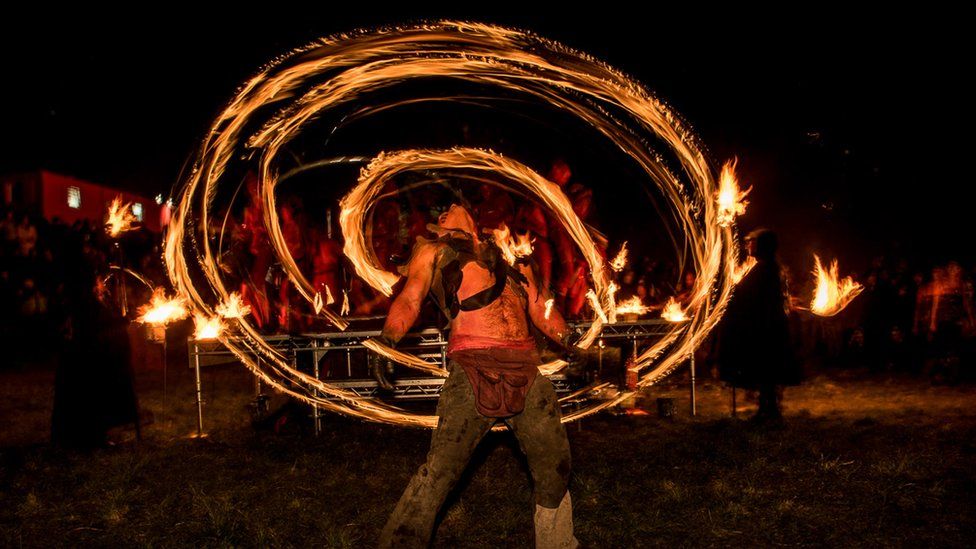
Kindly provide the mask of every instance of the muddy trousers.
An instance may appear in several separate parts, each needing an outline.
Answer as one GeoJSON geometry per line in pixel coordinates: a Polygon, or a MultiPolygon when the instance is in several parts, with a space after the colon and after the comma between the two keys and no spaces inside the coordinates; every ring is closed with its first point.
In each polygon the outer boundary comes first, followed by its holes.
{"type": "MultiPolygon", "coordinates": [[[[381,534],[379,547],[427,547],[432,535],[436,517],[446,498],[463,473],[477,445],[498,419],[482,416],[477,410],[471,385],[459,364],[449,364],[450,374],[443,387],[437,406],[438,425],[433,433],[431,445],[426,461],[412,478],[381,534]]],[[[565,429],[561,422],[558,402],[551,382],[541,374],[534,382],[527,396],[525,408],[520,414],[503,419],[517,438],[522,452],[526,455],[534,485],[535,509],[534,515],[536,548],[575,547],[579,544],[573,535],[572,506],[567,486],[570,470],[570,451],[565,429]]]]}

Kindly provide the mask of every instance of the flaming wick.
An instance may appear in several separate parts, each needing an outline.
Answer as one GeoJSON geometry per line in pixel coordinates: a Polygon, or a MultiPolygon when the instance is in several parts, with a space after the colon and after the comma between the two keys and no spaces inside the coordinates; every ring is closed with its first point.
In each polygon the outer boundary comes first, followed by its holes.
{"type": "Polygon", "coordinates": [[[720,176],[719,187],[717,199],[719,209],[717,220],[719,226],[727,226],[734,222],[736,216],[743,214],[748,203],[744,198],[751,192],[751,187],[744,191],[740,191],[734,169],[737,163],[737,158],[724,163],[720,176]]]}
{"type": "Polygon", "coordinates": [[[622,271],[625,267],[627,263],[628,250],[627,247],[627,243],[626,241],[622,244],[618,253],[615,257],[610,264],[612,270],[616,272],[622,271]]]}
{"type": "Polygon", "coordinates": [[[117,237],[123,232],[131,230],[131,224],[137,220],[130,210],[130,203],[123,204],[121,195],[118,195],[110,204],[108,210],[105,223],[107,232],[113,238],[117,237]]]}
{"type": "Polygon", "coordinates": [[[839,273],[838,263],[836,259],[831,262],[829,270],[824,268],[819,257],[814,253],[815,265],[814,273],[817,283],[810,309],[815,314],[826,317],[833,316],[840,312],[858,295],[863,291],[863,286],[855,281],[849,276],[839,281],[839,273]]]}

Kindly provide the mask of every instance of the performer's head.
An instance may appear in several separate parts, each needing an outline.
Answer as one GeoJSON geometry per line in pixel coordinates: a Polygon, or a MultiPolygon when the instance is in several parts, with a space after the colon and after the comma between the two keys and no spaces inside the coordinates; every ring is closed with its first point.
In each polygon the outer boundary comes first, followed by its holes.
{"type": "Polygon", "coordinates": [[[778,240],[776,234],[769,229],[761,228],[753,231],[745,237],[746,246],[749,256],[755,257],[758,260],[774,260],[778,246],[778,240]]]}
{"type": "Polygon", "coordinates": [[[444,229],[458,230],[469,234],[476,237],[477,231],[476,224],[470,213],[460,204],[455,203],[438,216],[438,226],[444,229]]]}

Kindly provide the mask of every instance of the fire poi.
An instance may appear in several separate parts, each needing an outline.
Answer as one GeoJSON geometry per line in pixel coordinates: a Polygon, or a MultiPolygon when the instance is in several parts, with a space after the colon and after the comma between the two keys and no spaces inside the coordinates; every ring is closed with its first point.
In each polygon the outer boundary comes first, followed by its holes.
{"type": "MultiPolygon", "coordinates": [[[[372,103],[371,92],[427,78],[447,78],[501,89],[541,101],[589,125],[640,168],[650,186],[659,190],[668,201],[669,212],[684,238],[695,283],[683,305],[687,321],[674,323],[665,336],[640,349],[633,365],[640,375],[637,388],[652,384],[682,363],[715,325],[734,286],[737,249],[733,220],[743,209],[739,190],[727,191],[735,183],[731,166],[726,168],[722,193],[716,172],[681,119],[640,84],[591,57],[529,33],[483,24],[448,21],[325,39],[275,61],[249,80],[216,121],[200,149],[192,172],[186,179],[167,234],[165,257],[170,280],[193,314],[209,320],[217,317],[217,306],[228,301],[232,292],[225,283],[213,245],[219,225],[211,222],[219,189],[236,158],[233,151],[247,149],[258,162],[255,195],[262,207],[264,232],[292,287],[322,318],[340,331],[349,323],[307,279],[288,250],[276,202],[281,148],[301,135],[304,125],[335,107],[356,102],[361,117],[393,105],[372,103]],[[662,151],[650,151],[630,138],[635,133],[652,136],[663,144],[662,151]],[[660,158],[666,151],[679,171],[668,169],[660,158]],[[730,191],[735,199],[731,210],[726,202],[730,191]],[[281,103],[283,89],[291,99],[281,103]]],[[[345,255],[363,282],[387,297],[402,275],[382,267],[364,235],[370,212],[388,181],[401,173],[445,169],[463,169],[504,178],[507,186],[542,204],[562,225],[588,265],[593,322],[572,344],[582,349],[591,346],[616,308],[608,266],[561,189],[527,165],[487,149],[459,148],[390,150],[374,157],[342,201],[339,218],[345,255]]],[[[384,423],[433,427],[437,417],[408,412],[376,399],[362,399],[298,369],[264,341],[248,316],[227,319],[217,338],[263,381],[296,398],[324,409],[384,423]]],[[[444,376],[445,371],[411,354],[389,348],[381,341],[369,340],[365,346],[404,366],[444,376]]],[[[562,421],[572,421],[622,402],[632,393],[624,391],[565,414],[562,421]]],[[[566,363],[557,359],[539,367],[544,375],[561,370],[566,363]]],[[[516,239],[513,248],[532,246],[516,239]]]]}

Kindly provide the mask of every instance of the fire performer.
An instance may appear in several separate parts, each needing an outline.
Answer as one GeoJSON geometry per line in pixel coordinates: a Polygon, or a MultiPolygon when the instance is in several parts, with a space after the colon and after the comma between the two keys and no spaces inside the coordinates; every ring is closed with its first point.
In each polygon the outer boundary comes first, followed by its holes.
{"type": "MultiPolygon", "coordinates": [[[[507,264],[496,244],[479,238],[473,217],[456,203],[438,217],[438,224],[428,226],[438,237],[434,240],[419,239],[406,269],[406,284],[393,302],[381,336],[391,346],[397,343],[416,321],[424,298],[429,294],[449,320],[448,367],[450,374],[443,387],[437,408],[438,421],[427,458],[408,485],[380,537],[381,547],[426,547],[432,535],[436,515],[453,486],[457,483],[479,441],[499,419],[505,422],[514,433],[526,455],[534,483],[535,504],[535,538],[537,547],[575,547],[579,544],[573,534],[572,505],[567,486],[570,470],[570,450],[554,388],[546,377],[539,375],[540,356],[529,330],[529,320],[564,350],[568,362],[579,363],[581,355],[567,345],[568,326],[557,310],[546,314],[547,291],[538,284],[534,271],[525,263],[507,264]]],[[[382,387],[391,389],[388,360],[372,354],[370,368],[382,387]]]]}
{"type": "Polygon", "coordinates": [[[800,367],[795,358],[790,342],[786,295],[779,264],[776,259],[777,241],[776,234],[764,228],[749,233],[745,240],[748,253],[758,261],[737,286],[725,313],[719,341],[718,359],[721,379],[733,386],[759,390],[759,408],[755,417],[756,421],[781,420],[779,386],[799,384],[801,375],[800,367]]]}

